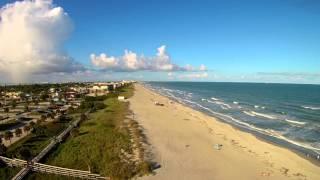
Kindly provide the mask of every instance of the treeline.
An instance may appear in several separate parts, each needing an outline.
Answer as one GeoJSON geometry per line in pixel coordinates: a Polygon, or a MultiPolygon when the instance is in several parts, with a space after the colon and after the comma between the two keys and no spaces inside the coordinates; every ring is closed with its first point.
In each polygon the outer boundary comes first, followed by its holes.
{"type": "Polygon", "coordinates": [[[58,83],[56,84],[36,84],[18,85],[12,85],[0,86],[0,92],[5,91],[20,91],[26,93],[39,93],[44,91],[48,91],[50,88],[63,89],[68,87],[75,86],[85,87],[86,84],[84,83],[58,83]]]}
{"type": "Polygon", "coordinates": [[[88,110],[90,110],[90,112],[94,112],[98,110],[106,108],[105,102],[103,101],[109,97],[106,95],[103,96],[91,97],[89,96],[85,97],[78,109],[75,111],[83,113],[87,111],[88,110]]]}

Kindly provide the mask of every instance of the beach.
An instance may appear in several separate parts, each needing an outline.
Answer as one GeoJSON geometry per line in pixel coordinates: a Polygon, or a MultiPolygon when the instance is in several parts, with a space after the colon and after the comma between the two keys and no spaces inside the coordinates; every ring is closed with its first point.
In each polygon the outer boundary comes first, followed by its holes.
{"type": "Polygon", "coordinates": [[[261,140],[249,133],[237,129],[210,116],[180,104],[145,88],[140,84],[135,84],[135,92],[133,97],[129,99],[131,109],[135,115],[135,120],[141,125],[149,143],[149,148],[153,155],[152,159],[162,166],[155,171],[155,175],[143,176],[142,179],[242,179],[246,180],[253,179],[320,179],[320,167],[301,157],[295,153],[289,150],[269,143],[261,140]],[[156,101],[164,105],[162,106],[154,105],[156,101]]]}

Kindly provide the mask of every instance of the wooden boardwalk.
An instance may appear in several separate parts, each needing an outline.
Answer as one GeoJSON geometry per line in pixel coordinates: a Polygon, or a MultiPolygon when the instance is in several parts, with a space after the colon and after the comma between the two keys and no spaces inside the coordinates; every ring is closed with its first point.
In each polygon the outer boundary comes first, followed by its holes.
{"type": "MultiPolygon", "coordinates": [[[[26,168],[30,171],[52,174],[67,176],[80,178],[85,179],[91,179],[95,180],[102,179],[108,179],[110,178],[103,177],[98,174],[94,174],[88,171],[84,171],[66,168],[65,168],[54,166],[38,163],[26,162],[28,161],[17,159],[11,159],[6,157],[0,156],[0,160],[4,162],[6,164],[11,167],[21,167],[26,168]]],[[[27,174],[19,174],[19,176],[15,176],[16,179],[23,179],[23,177],[27,174]]],[[[27,171],[23,171],[24,173],[27,171]]]]}

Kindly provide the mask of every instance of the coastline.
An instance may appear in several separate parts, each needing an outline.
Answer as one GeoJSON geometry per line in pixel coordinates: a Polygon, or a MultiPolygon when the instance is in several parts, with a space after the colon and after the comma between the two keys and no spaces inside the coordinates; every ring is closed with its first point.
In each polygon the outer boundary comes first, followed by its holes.
{"type": "Polygon", "coordinates": [[[193,110],[201,112],[210,117],[212,117],[220,122],[225,123],[229,125],[238,130],[243,131],[249,133],[253,135],[260,140],[273,145],[288,149],[289,150],[295,153],[301,157],[307,160],[320,167],[320,160],[317,159],[317,156],[320,155],[319,153],[305,147],[299,145],[293,144],[283,139],[280,139],[274,136],[270,136],[266,134],[262,133],[243,127],[237,125],[232,123],[230,123],[215,115],[206,111],[201,108],[195,108],[191,107],[187,104],[185,104],[174,98],[158,92],[142,84],[142,86],[152,92],[165,97],[173,101],[182,105],[190,108],[193,110]]]}
{"type": "Polygon", "coordinates": [[[161,95],[144,87],[140,84],[135,84],[135,94],[130,100],[130,107],[136,115],[137,120],[144,130],[147,137],[150,142],[154,158],[161,166],[156,172],[156,176],[149,176],[141,178],[143,179],[171,179],[181,177],[185,179],[260,179],[264,178],[271,179],[320,179],[320,168],[314,164],[290,150],[265,141],[265,140],[231,125],[227,124],[222,121],[186,106],[172,101],[168,98],[161,95]],[[154,105],[154,101],[158,101],[164,104],[164,107],[154,105]],[[217,150],[213,147],[217,144],[222,144],[221,150],[217,150]],[[231,167],[232,173],[229,172],[231,167]]]}

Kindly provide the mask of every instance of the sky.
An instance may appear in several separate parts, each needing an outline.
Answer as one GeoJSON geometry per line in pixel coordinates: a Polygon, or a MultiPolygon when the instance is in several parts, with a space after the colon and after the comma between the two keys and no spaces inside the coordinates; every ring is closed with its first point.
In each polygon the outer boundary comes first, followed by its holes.
{"type": "Polygon", "coordinates": [[[87,1],[65,0],[27,0],[16,2],[12,0],[0,0],[0,65],[0,74],[3,82],[14,82],[110,80],[130,79],[152,81],[208,81],[241,82],[309,83],[320,84],[320,1],[316,0],[190,0],[165,0],[161,1],[151,0],[93,0],[87,1]]]}

